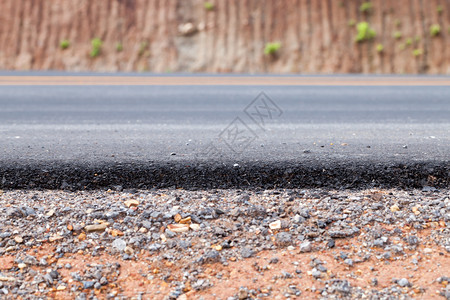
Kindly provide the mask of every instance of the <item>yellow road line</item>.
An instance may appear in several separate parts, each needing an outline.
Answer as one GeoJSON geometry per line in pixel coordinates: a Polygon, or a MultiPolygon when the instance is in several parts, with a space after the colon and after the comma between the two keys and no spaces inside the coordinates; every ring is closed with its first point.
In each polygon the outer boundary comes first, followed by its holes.
{"type": "Polygon", "coordinates": [[[0,76],[0,86],[44,85],[170,85],[254,85],[261,86],[286,85],[299,86],[311,85],[318,86],[338,86],[342,85],[355,86],[450,86],[450,78],[440,77],[423,78],[415,77],[326,77],[280,77],[222,76],[218,77],[198,76],[191,76],[187,77],[177,76],[150,76],[146,77],[132,76],[0,76]]]}

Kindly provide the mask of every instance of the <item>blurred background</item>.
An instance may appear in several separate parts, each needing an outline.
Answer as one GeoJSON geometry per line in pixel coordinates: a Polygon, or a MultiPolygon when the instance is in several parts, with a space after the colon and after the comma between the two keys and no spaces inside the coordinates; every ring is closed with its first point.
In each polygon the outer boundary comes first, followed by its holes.
{"type": "Polygon", "coordinates": [[[346,73],[412,74],[450,74],[450,0],[373,0],[369,2],[356,0],[111,0],[0,0],[0,70],[52,70],[113,72],[120,71],[157,72],[161,73],[184,72],[291,73],[317,74],[346,73]]]}

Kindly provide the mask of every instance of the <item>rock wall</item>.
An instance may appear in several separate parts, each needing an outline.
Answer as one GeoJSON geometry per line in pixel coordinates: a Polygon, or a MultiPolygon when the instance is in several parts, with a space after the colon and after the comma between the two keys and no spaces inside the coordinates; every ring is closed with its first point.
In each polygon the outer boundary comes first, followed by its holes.
{"type": "Polygon", "coordinates": [[[314,73],[417,73],[450,74],[450,0],[371,0],[372,8],[367,12],[361,11],[363,0],[118,0],[0,0],[0,69],[16,70],[128,71],[177,72],[314,73]],[[366,20],[376,33],[375,39],[359,43],[354,40],[357,33],[356,24],[366,20]],[[102,40],[99,56],[91,57],[91,40],[97,37],[102,40]],[[264,55],[266,43],[278,42],[282,45],[274,55],[264,55]],[[433,37],[430,32],[431,25],[440,25],[440,33],[433,37]],[[62,49],[61,42],[65,38],[70,44],[67,49],[62,49]],[[206,8],[205,2],[214,6],[206,8]]]}

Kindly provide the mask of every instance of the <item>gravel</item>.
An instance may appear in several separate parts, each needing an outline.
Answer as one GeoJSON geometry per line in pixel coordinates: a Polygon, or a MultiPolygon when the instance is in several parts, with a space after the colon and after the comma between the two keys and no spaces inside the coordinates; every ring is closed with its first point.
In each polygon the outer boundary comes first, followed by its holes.
{"type": "MultiPolygon", "coordinates": [[[[16,190],[0,192],[0,256],[13,258],[8,267],[0,267],[0,292],[10,298],[17,298],[20,293],[30,299],[53,297],[56,290],[64,291],[71,298],[92,299],[96,294],[106,298],[125,297],[116,287],[123,263],[141,261],[143,252],[150,253],[151,261],[178,266],[183,275],[175,281],[172,273],[155,269],[150,272],[143,272],[142,277],[150,280],[161,279],[170,287],[172,298],[183,297],[187,290],[202,293],[214,288],[223,276],[219,274],[213,279],[202,275],[205,266],[216,264],[224,268],[231,262],[256,259],[265,251],[275,251],[265,266],[253,266],[255,275],[270,270],[278,270],[270,289],[266,286],[255,290],[249,287],[238,288],[227,296],[237,299],[273,297],[275,285],[284,285],[283,295],[293,296],[311,292],[325,298],[384,298],[411,297],[411,291],[427,289],[416,285],[411,277],[392,279],[392,286],[381,287],[375,270],[402,259],[412,272],[425,257],[433,255],[447,256],[450,248],[450,202],[448,190],[377,190],[347,191],[318,189],[240,190],[222,190],[192,191],[167,189],[151,190],[124,190],[123,189],[69,192],[60,191],[16,190]],[[355,274],[359,272],[358,265],[368,261],[372,263],[374,272],[363,286],[354,286],[348,278],[335,278],[337,266],[355,274]],[[303,272],[295,263],[293,270],[278,269],[284,258],[277,252],[282,250],[300,255],[312,256],[310,266],[303,272]],[[106,254],[117,257],[116,261],[85,265],[84,269],[77,269],[73,262],[57,261],[75,253],[99,258],[106,254]],[[331,266],[313,255],[324,251],[333,251],[335,265],[331,266]],[[312,286],[292,285],[289,281],[309,276],[317,283],[312,286]],[[39,255],[39,248],[51,244],[53,253],[43,256],[39,255]],[[343,241],[356,238],[360,241],[360,246],[343,245],[343,241]],[[68,271],[70,282],[63,278],[68,271]],[[426,232],[426,241],[421,235],[426,232]]],[[[435,282],[440,282],[439,294],[442,298],[449,296],[448,274],[441,274],[435,282]]]]}

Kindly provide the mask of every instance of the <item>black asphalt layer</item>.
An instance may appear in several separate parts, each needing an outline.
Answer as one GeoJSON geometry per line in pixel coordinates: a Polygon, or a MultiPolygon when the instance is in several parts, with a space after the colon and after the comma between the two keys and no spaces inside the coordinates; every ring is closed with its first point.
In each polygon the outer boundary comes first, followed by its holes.
{"type": "Polygon", "coordinates": [[[450,186],[450,86],[225,86],[129,86],[125,85],[103,86],[0,86],[0,188],[92,189],[97,188],[149,188],[172,187],[189,188],[264,188],[315,187],[347,188],[394,187],[405,188],[429,186],[446,187],[450,186]]]}

